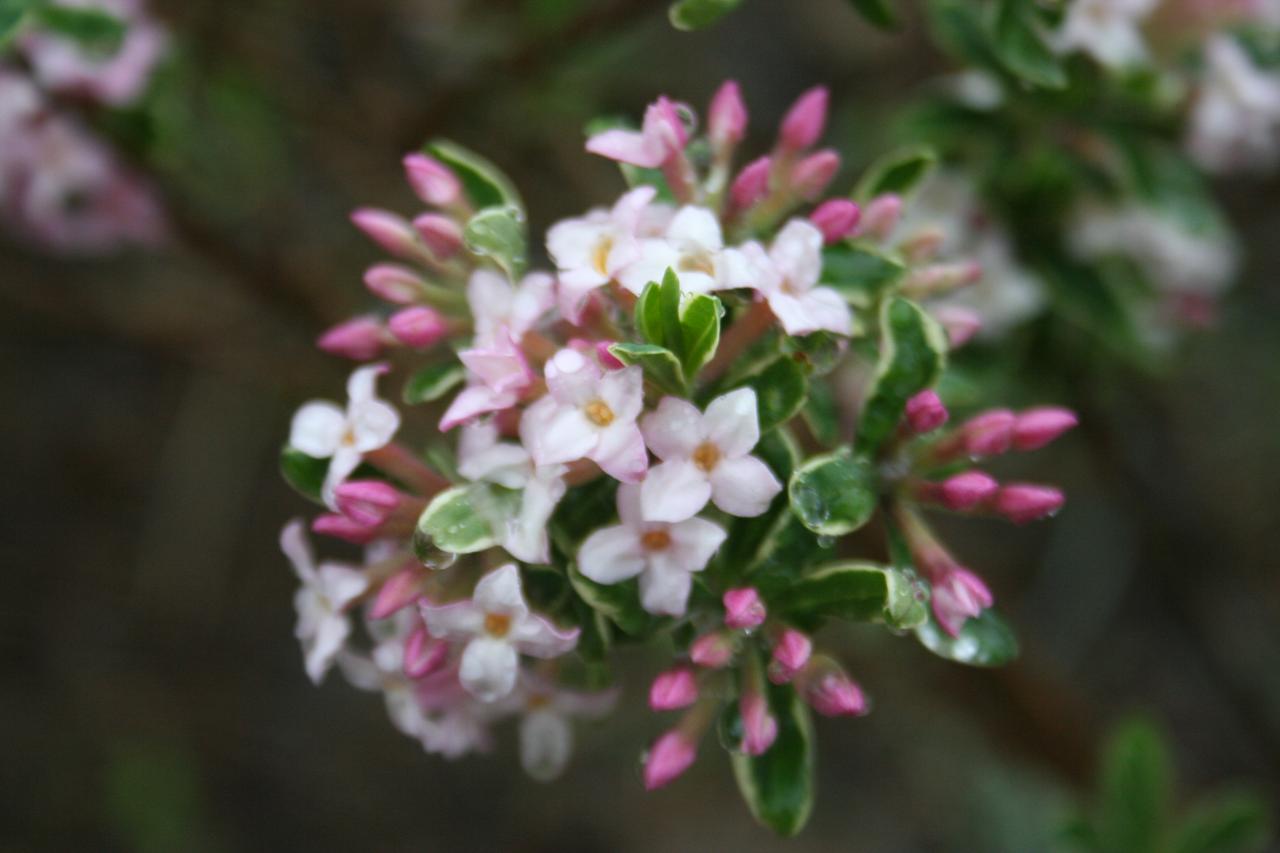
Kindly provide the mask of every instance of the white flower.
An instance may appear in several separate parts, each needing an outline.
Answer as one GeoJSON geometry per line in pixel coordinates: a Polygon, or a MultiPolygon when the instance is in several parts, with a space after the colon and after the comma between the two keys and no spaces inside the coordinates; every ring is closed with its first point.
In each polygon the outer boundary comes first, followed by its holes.
{"type": "Polygon", "coordinates": [[[764,512],[783,486],[764,462],[749,454],[760,438],[755,389],[741,388],[710,402],[704,414],[686,400],[665,396],[654,413],[645,416],[641,424],[647,445],[663,461],[649,470],[640,490],[644,518],[653,521],[680,522],[701,510],[710,498],[722,511],[739,516],[757,516],[764,512]]]}
{"type": "Polygon", "coordinates": [[[636,420],[643,406],[643,375],[640,367],[633,366],[607,372],[575,350],[566,348],[559,351],[546,364],[545,375],[549,393],[525,410],[520,425],[521,440],[538,466],[561,464],[584,458],[592,459],[609,475],[625,482],[638,482],[647,468],[648,461],[643,439],[636,420]]]}
{"type": "Polygon", "coordinates": [[[537,781],[549,781],[559,777],[572,754],[573,738],[570,718],[594,719],[607,714],[616,702],[617,691],[585,693],[563,689],[525,674],[521,681],[520,696],[524,710],[519,729],[521,763],[528,774],[537,781]]]}
{"type": "Polygon", "coordinates": [[[1192,156],[1205,168],[1218,172],[1268,167],[1275,163],[1280,145],[1280,74],[1264,72],[1255,65],[1241,46],[1230,36],[1217,35],[1209,39],[1205,48],[1206,74],[1204,83],[1192,109],[1187,145],[1192,156]]]}
{"type": "Polygon", "coordinates": [[[281,532],[280,547],[291,562],[303,586],[295,594],[294,602],[298,617],[295,632],[303,647],[306,671],[313,683],[319,684],[349,637],[351,626],[344,609],[366,591],[369,582],[362,572],[350,566],[328,562],[317,565],[306,537],[304,522],[295,518],[281,532]]]}
{"type": "Polygon", "coordinates": [[[640,258],[640,244],[637,235],[643,213],[657,192],[652,186],[641,186],[623,195],[610,211],[599,209],[591,211],[584,217],[564,220],[552,226],[547,235],[547,249],[559,271],[559,303],[561,312],[572,323],[578,323],[586,300],[591,291],[614,280],[622,269],[640,258]]]}
{"type": "Polygon", "coordinates": [[[336,508],[332,492],[360,465],[364,453],[386,446],[399,427],[400,419],[396,408],[375,396],[376,377],[387,369],[382,364],[359,368],[352,373],[347,385],[349,401],[345,411],[336,404],[326,401],[313,401],[304,405],[293,417],[289,442],[292,447],[309,456],[331,459],[322,490],[322,497],[329,508],[336,508]]]}
{"type": "Polygon", "coordinates": [[[1147,50],[1140,24],[1156,7],[1158,0],[1073,0],[1052,43],[1060,53],[1083,51],[1105,66],[1119,68],[1140,63],[1147,58],[1147,50]]]}
{"type": "Polygon", "coordinates": [[[516,341],[504,330],[499,330],[485,344],[462,351],[457,355],[468,371],[468,385],[457,394],[442,417],[439,427],[443,432],[486,413],[506,410],[515,405],[532,380],[533,376],[523,352],[516,341]]]}
{"type": "Polygon", "coordinates": [[[490,421],[476,421],[464,427],[458,445],[458,472],[469,480],[490,482],[505,488],[522,490],[520,509],[515,516],[492,520],[499,543],[515,558],[527,563],[545,563],[549,561],[547,522],[566,490],[563,475],[566,469],[560,465],[535,467],[527,450],[519,444],[499,441],[497,425],[490,421]]]}
{"type": "Polygon", "coordinates": [[[725,248],[719,221],[712,211],[701,207],[687,206],[678,211],[667,228],[664,237],[644,239],[640,242],[639,257],[620,271],[617,277],[621,284],[638,296],[649,282],[661,282],[667,269],[672,269],[679,278],[681,291],[705,294],[714,290],[750,286],[750,268],[740,250],[725,248]]]}
{"type": "Polygon", "coordinates": [[[508,338],[518,344],[527,332],[533,328],[554,302],[554,279],[547,273],[535,272],[528,274],[515,286],[501,273],[488,269],[478,269],[472,273],[467,286],[467,297],[475,325],[475,349],[487,349],[500,339],[508,338]]]}
{"type": "Polygon", "coordinates": [[[389,716],[396,729],[411,737],[421,737],[424,715],[415,695],[414,686],[403,673],[404,647],[409,634],[421,624],[419,615],[414,609],[404,608],[389,619],[366,619],[365,626],[374,642],[372,650],[366,655],[344,647],[335,658],[340,670],[351,685],[361,690],[382,692],[389,716]]]}
{"type": "Polygon", "coordinates": [[[508,564],[489,573],[478,583],[470,600],[442,606],[422,605],[422,614],[432,636],[466,643],[460,662],[459,680],[469,693],[484,702],[493,702],[510,694],[515,685],[520,653],[543,658],[557,657],[575,647],[579,631],[561,632],[545,619],[531,614],[523,597],[519,570],[515,564],[508,564]]]}
{"type": "Polygon", "coordinates": [[[578,568],[584,576],[600,584],[615,584],[638,575],[642,607],[651,613],[679,616],[685,613],[692,582],[691,573],[702,571],[726,537],[726,532],[713,522],[698,518],[691,518],[675,523],[645,521],[641,511],[640,486],[624,484],[618,489],[617,504],[621,524],[594,531],[583,543],[578,552],[578,568]]]}
{"type": "Polygon", "coordinates": [[[767,300],[770,308],[788,334],[799,335],[822,330],[849,336],[853,329],[852,315],[849,307],[835,289],[816,286],[822,273],[822,232],[806,220],[792,219],[777,235],[767,253],[758,243],[745,245],[742,251],[752,264],[754,286],[767,300]]]}

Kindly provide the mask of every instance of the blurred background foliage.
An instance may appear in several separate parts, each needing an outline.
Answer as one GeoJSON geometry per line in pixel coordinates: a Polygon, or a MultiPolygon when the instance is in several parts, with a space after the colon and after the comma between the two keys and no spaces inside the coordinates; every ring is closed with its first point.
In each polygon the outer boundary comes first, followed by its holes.
{"type": "Polygon", "coordinates": [[[1023,641],[1023,658],[1003,671],[960,669],[873,629],[845,628],[846,659],[878,704],[863,721],[822,721],[818,808],[804,836],[782,843],[748,820],[724,761],[704,761],[670,789],[643,795],[635,756],[661,725],[639,702],[654,667],[637,655],[624,672],[625,702],[610,725],[587,728],[567,777],[547,787],[525,779],[505,742],[493,757],[453,764],[429,757],[385,724],[382,704],[333,680],[318,691],[306,682],[291,635],[293,578],[274,546],[280,521],[301,508],[276,471],[277,445],[298,402],[338,387],[347,366],[310,349],[318,331],[368,304],[358,276],[376,254],[345,218],[359,203],[401,207],[409,200],[398,159],[430,136],[447,135],[499,162],[521,186],[536,232],[621,190],[614,168],[583,153],[581,128],[598,114],[635,115],[659,91],[701,105],[726,76],[742,82],[762,146],[791,98],[815,82],[831,85],[836,115],[829,142],[847,155],[844,183],[903,133],[900,110],[947,67],[907,2],[902,33],[873,30],[842,0],[756,0],[712,30],[680,34],[653,0],[272,0],[238,6],[192,0],[155,3],[176,48],[143,103],[123,113],[88,115],[163,192],[173,228],[167,248],[97,259],[60,259],[0,243],[0,425],[9,478],[0,555],[12,584],[0,607],[9,672],[3,683],[4,754],[0,849],[486,849],[537,850],[760,849],[897,851],[1170,850],[1175,834],[1212,811],[1200,798],[1231,783],[1253,792],[1218,808],[1261,812],[1280,795],[1280,395],[1280,179],[1239,179],[1214,186],[1249,254],[1240,286],[1225,300],[1218,329],[1188,338],[1158,372],[1105,359],[1087,343],[1064,351],[1027,342],[1013,368],[972,352],[958,372],[1007,386],[1009,402],[1050,398],[1081,407],[1083,428],[1034,460],[1036,479],[1062,483],[1070,502],[1053,524],[1014,529],[980,522],[942,526],[959,553],[986,574],[1023,641]],[[1156,841],[1114,841],[1117,751],[1126,747],[1161,766],[1137,772],[1167,794],[1156,841]],[[1160,722],[1169,756],[1150,731],[1127,729],[1103,761],[1104,733],[1135,708],[1160,722]],[[1162,766],[1180,768],[1176,788],[1162,766]]]}

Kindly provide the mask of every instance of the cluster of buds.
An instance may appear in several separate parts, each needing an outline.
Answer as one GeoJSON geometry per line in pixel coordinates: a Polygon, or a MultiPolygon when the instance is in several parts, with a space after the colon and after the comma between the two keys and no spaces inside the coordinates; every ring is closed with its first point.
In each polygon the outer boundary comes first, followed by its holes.
{"type": "MultiPolygon", "coordinates": [[[[364,283],[387,307],[324,332],[319,348],[363,363],[351,375],[346,406],[316,400],[298,410],[282,462],[287,480],[323,507],[310,530],[363,548],[361,564],[314,563],[301,521],[290,522],[281,541],[303,584],[296,601],[307,672],[317,683],[334,664],[359,688],[383,691],[394,724],[430,751],[452,757],[489,746],[494,723],[519,716],[523,764],[539,780],[565,767],[572,742],[569,718],[597,716],[611,705],[609,650],[626,641],[676,648],[677,664],[653,681],[650,706],[685,714],[646,754],[647,786],[667,784],[692,763],[703,732],[718,724],[753,813],[782,832],[796,831],[808,810],[800,798],[773,805],[753,773],[809,773],[813,748],[807,715],[857,716],[869,707],[862,691],[830,654],[815,654],[813,634],[830,618],[870,620],[917,632],[930,650],[965,659],[932,639],[936,625],[953,636],[963,631],[957,574],[930,553],[879,563],[857,558],[847,534],[873,521],[904,527],[876,507],[955,502],[956,486],[926,482],[976,456],[1041,446],[1069,425],[1060,409],[1008,414],[1001,447],[992,412],[951,432],[937,432],[947,414],[931,390],[958,335],[917,304],[975,279],[979,269],[938,260],[939,236],[898,227],[912,188],[872,169],[851,197],[823,198],[840,164],[834,151],[813,150],[827,121],[827,92],[805,93],[784,117],[771,153],[734,171],[748,116],[735,83],[726,83],[713,98],[704,137],[689,106],[661,98],[649,107],[640,130],[613,127],[589,137],[587,150],[618,161],[631,186],[613,205],[553,225],[545,241],[554,271],[527,272],[524,206],[509,181],[481,157],[441,141],[403,161],[409,182],[425,209],[415,216],[362,208],[352,220],[396,261],[370,267],[364,283]],[[405,368],[404,400],[422,414],[423,450],[403,442],[408,420],[376,391],[380,376],[405,368]],[[852,398],[854,425],[838,424],[835,396],[852,398]],[[847,396],[843,378],[863,377],[847,396]]],[[[1025,521],[1053,510],[1033,487],[1009,484],[963,506],[1025,521]]]]}
{"type": "Polygon", "coordinates": [[[13,44],[26,62],[21,66],[0,61],[0,217],[9,231],[37,245],[64,253],[101,253],[132,245],[152,246],[164,239],[165,223],[161,206],[149,184],[120,160],[109,146],[71,112],[58,106],[59,96],[112,108],[127,106],[139,99],[168,43],[165,31],[145,15],[139,3],[128,0],[94,0],[90,2],[55,1],[40,7],[45,10],[21,25],[13,44]],[[43,15],[68,28],[80,16],[118,25],[121,34],[109,44],[86,43],[84,34],[70,34],[44,24],[43,15]]]}

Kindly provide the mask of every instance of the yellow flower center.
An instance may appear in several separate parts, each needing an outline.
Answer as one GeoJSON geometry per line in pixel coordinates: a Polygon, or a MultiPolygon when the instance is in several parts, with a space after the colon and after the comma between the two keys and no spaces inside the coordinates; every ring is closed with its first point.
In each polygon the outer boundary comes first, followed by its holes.
{"type": "Polygon", "coordinates": [[[484,629],[486,633],[495,638],[502,639],[510,632],[512,619],[509,615],[500,613],[489,613],[485,615],[484,624],[484,629]]]}
{"type": "Polygon", "coordinates": [[[706,252],[700,251],[694,253],[686,254],[681,257],[677,265],[680,271],[687,272],[699,272],[714,277],[715,271],[712,259],[706,252]]]}
{"type": "Polygon", "coordinates": [[[601,276],[608,276],[608,259],[614,245],[614,241],[612,237],[605,237],[596,244],[591,257],[592,266],[601,276]]]}
{"type": "Polygon", "coordinates": [[[704,442],[696,448],[691,457],[696,467],[707,473],[711,472],[716,466],[721,458],[721,453],[718,447],[712,442],[704,442]]]}
{"type": "Polygon", "coordinates": [[[643,534],[641,538],[642,544],[646,550],[655,551],[664,550],[670,546],[671,542],[671,538],[668,532],[664,530],[652,530],[643,534]]]}
{"type": "Polygon", "coordinates": [[[601,427],[607,427],[614,421],[615,415],[611,408],[603,401],[598,399],[592,401],[585,406],[584,411],[587,418],[595,425],[601,427]]]}

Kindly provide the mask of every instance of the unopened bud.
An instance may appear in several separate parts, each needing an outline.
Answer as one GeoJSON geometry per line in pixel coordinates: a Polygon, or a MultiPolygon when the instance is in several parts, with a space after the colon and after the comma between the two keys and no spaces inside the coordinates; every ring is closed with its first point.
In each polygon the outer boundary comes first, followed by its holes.
{"type": "Polygon", "coordinates": [[[376,319],[369,317],[357,317],[339,324],[327,330],[316,340],[316,347],[327,353],[358,361],[366,361],[376,358],[381,353],[386,339],[382,326],[376,319]]]}
{"type": "Polygon", "coordinates": [[[725,608],[725,625],[731,629],[739,630],[756,628],[765,621],[767,614],[765,606],[755,589],[750,587],[730,590],[724,593],[722,600],[725,608]]]}
{"type": "Polygon", "coordinates": [[[805,699],[817,713],[827,716],[860,716],[868,710],[866,698],[858,684],[848,677],[834,662],[827,660],[815,661],[809,667],[814,671],[805,673],[803,693],[805,699]]]}
{"type": "Polygon", "coordinates": [[[797,163],[791,175],[792,188],[796,195],[808,201],[812,201],[823,194],[840,168],[841,159],[838,153],[830,149],[823,149],[805,158],[797,163]]]}
{"type": "Polygon", "coordinates": [[[420,300],[426,283],[413,270],[394,264],[377,264],[366,271],[364,278],[365,285],[375,296],[396,304],[412,304],[420,300]]]}
{"type": "Polygon", "coordinates": [[[708,135],[713,146],[718,149],[724,149],[738,144],[743,138],[747,129],[748,115],[738,85],[735,81],[729,80],[722,84],[711,101],[708,116],[708,135]]]}
{"type": "Polygon", "coordinates": [[[986,473],[979,471],[969,471],[954,475],[936,486],[932,494],[942,505],[951,510],[962,511],[972,509],[985,503],[995,496],[999,488],[998,482],[986,473]]]}
{"type": "Polygon", "coordinates": [[[446,336],[448,332],[447,322],[436,310],[427,307],[417,306],[404,309],[391,316],[388,321],[388,330],[401,342],[411,347],[420,348],[430,347],[446,336]]]}
{"type": "Polygon", "coordinates": [[[932,389],[927,389],[916,394],[908,400],[905,410],[905,416],[912,431],[918,434],[928,433],[940,427],[946,423],[949,417],[948,411],[937,393],[932,389]]]}
{"type": "Polygon", "coordinates": [[[362,524],[343,514],[337,513],[327,513],[318,516],[312,521],[311,528],[313,532],[319,535],[331,536],[355,544],[366,544],[377,538],[380,528],[376,525],[368,525],[362,524]]]}
{"type": "Polygon", "coordinates": [[[423,594],[422,586],[425,575],[424,570],[416,566],[404,569],[392,575],[383,583],[369,611],[370,619],[384,619],[417,601],[423,594]]]}
{"type": "Polygon", "coordinates": [[[829,95],[826,88],[820,86],[811,89],[802,94],[787,112],[781,124],[778,145],[781,150],[791,152],[806,150],[816,143],[824,131],[827,118],[829,95]]]}
{"type": "Polygon", "coordinates": [[[775,684],[789,683],[808,662],[812,653],[812,642],[807,635],[793,628],[787,628],[778,637],[774,644],[768,671],[768,678],[775,684]]]}
{"type": "Polygon", "coordinates": [[[680,776],[691,766],[696,757],[697,744],[692,742],[687,734],[679,729],[673,729],[660,736],[653,744],[645,757],[643,773],[645,788],[651,790],[664,786],[680,776]]]}
{"type": "Polygon", "coordinates": [[[699,691],[696,679],[692,671],[686,667],[678,667],[658,675],[652,683],[649,694],[649,705],[653,711],[664,711],[680,709],[691,705],[697,700],[699,691]]]}
{"type": "Polygon", "coordinates": [[[460,199],[462,188],[461,183],[455,174],[446,166],[433,158],[421,153],[414,153],[406,156],[403,160],[407,178],[414,191],[422,201],[433,206],[444,207],[452,205],[460,199]]]}
{"type": "Polygon", "coordinates": [[[772,163],[772,159],[766,156],[751,162],[740,171],[732,183],[730,190],[730,198],[737,209],[748,209],[762,199],[769,192],[769,180],[772,163]]]}
{"type": "Polygon", "coordinates": [[[334,490],[334,497],[338,510],[357,523],[366,526],[371,526],[383,524],[394,510],[401,504],[401,493],[389,484],[379,480],[351,480],[340,484],[334,490]]]}
{"type": "Polygon", "coordinates": [[[861,210],[857,204],[847,199],[830,199],[817,207],[809,216],[810,220],[823,234],[824,240],[828,245],[836,243],[853,233],[857,227],[861,216],[861,210]]]}
{"type": "Polygon", "coordinates": [[[872,199],[864,208],[859,234],[882,240],[888,239],[899,223],[902,213],[902,199],[894,194],[885,194],[872,199]]]}
{"type": "Polygon", "coordinates": [[[393,255],[404,258],[413,258],[418,256],[421,250],[415,230],[409,222],[399,215],[387,211],[370,208],[361,208],[352,213],[350,220],[374,242],[393,255]]]}
{"type": "Polygon", "coordinates": [[[696,638],[690,647],[690,659],[697,665],[705,668],[718,669],[723,667],[732,659],[734,652],[734,641],[732,635],[722,631],[715,631],[696,638]]]}
{"type": "Polygon", "coordinates": [[[978,415],[968,421],[961,427],[965,450],[970,456],[979,457],[999,455],[1008,451],[1012,445],[1013,429],[1016,418],[1012,411],[1001,409],[986,412],[978,415]]]}
{"type": "Polygon", "coordinates": [[[936,320],[942,324],[947,334],[949,342],[952,348],[957,348],[968,342],[981,330],[983,323],[981,314],[973,309],[958,305],[943,305],[930,309],[936,320]]]}
{"type": "Polygon", "coordinates": [[[766,752],[775,742],[778,732],[778,724],[776,718],[770,713],[766,699],[761,691],[749,689],[743,693],[739,705],[743,729],[741,748],[744,753],[751,756],[759,756],[766,752]]]}
{"type": "Polygon", "coordinates": [[[1067,408],[1046,406],[1030,409],[1019,414],[1013,428],[1013,447],[1020,451],[1028,451],[1038,449],[1045,446],[1078,424],[1078,418],[1074,412],[1067,408]]]}
{"type": "Polygon", "coordinates": [[[407,637],[404,648],[403,669],[406,676],[413,679],[422,678],[440,669],[446,661],[449,653],[449,643],[437,639],[431,636],[425,627],[419,626],[407,637]]]}
{"type": "Polygon", "coordinates": [[[996,512],[1014,523],[1021,524],[1044,518],[1057,512],[1065,502],[1065,496],[1058,488],[1033,484],[1010,484],[1001,488],[995,499],[996,512]]]}
{"type": "Polygon", "coordinates": [[[433,255],[440,260],[446,260],[454,256],[463,247],[463,230],[461,225],[453,218],[438,213],[427,213],[417,216],[413,221],[413,226],[433,255]]]}

